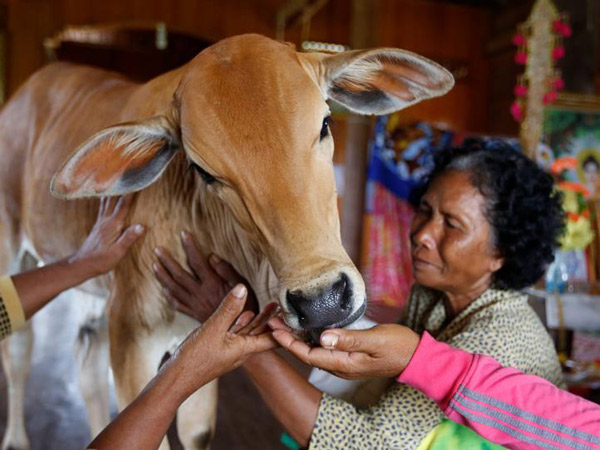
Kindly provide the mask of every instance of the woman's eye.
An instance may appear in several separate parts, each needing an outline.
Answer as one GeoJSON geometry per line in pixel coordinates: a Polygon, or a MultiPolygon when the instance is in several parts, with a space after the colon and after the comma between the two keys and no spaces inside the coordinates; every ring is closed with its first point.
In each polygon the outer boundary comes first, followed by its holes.
{"type": "Polygon", "coordinates": [[[453,220],[446,219],[445,221],[447,226],[450,228],[458,228],[457,222],[456,224],[453,220]]]}
{"type": "Polygon", "coordinates": [[[322,124],[322,128],[320,134],[320,140],[322,140],[326,137],[327,137],[329,133],[329,129],[330,125],[332,122],[331,116],[326,116],[328,117],[325,117],[322,124]]]}
{"type": "Polygon", "coordinates": [[[218,181],[217,180],[214,176],[213,176],[207,172],[195,163],[192,163],[192,167],[198,172],[203,179],[207,185],[210,185],[218,181]]]}
{"type": "Polygon", "coordinates": [[[430,213],[430,209],[423,205],[421,205],[417,208],[417,212],[418,214],[427,215],[430,213]]]}

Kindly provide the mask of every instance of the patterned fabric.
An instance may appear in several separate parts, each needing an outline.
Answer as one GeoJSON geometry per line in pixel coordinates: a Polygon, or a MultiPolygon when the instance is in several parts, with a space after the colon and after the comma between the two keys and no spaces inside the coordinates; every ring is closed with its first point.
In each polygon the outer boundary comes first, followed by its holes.
{"type": "MultiPolygon", "coordinates": [[[[527,302],[527,296],[517,292],[489,289],[452,319],[448,321],[442,293],[415,285],[412,290],[404,323],[418,333],[427,331],[438,340],[467,351],[491,356],[503,365],[517,368],[523,372],[540,376],[559,386],[564,386],[561,370],[552,341],[538,317],[527,302]]],[[[361,449],[415,449],[442,420],[443,414],[434,402],[412,387],[394,383],[372,407],[360,410],[347,402],[323,394],[309,449],[314,450],[361,449]]]]}
{"type": "Polygon", "coordinates": [[[479,435],[467,427],[446,419],[443,419],[440,425],[433,429],[421,444],[419,445],[418,450],[499,450],[505,447],[492,443],[479,435]]]}
{"type": "Polygon", "coordinates": [[[13,333],[23,326],[25,322],[25,317],[22,304],[11,277],[9,275],[4,277],[0,278],[0,340],[13,333]]]}
{"type": "Polygon", "coordinates": [[[8,312],[4,303],[2,297],[0,297],[0,341],[12,333],[12,328],[8,312]]]}
{"type": "MultiPolygon", "coordinates": [[[[367,292],[370,305],[383,304],[389,307],[394,307],[398,309],[397,319],[406,303],[413,283],[412,266],[412,261],[410,249],[410,227],[414,214],[413,209],[407,201],[398,198],[379,183],[373,183],[372,190],[372,204],[371,211],[365,217],[365,229],[367,234],[363,265],[367,281],[367,292]]],[[[374,317],[375,320],[382,321],[379,317],[374,317]]]]}

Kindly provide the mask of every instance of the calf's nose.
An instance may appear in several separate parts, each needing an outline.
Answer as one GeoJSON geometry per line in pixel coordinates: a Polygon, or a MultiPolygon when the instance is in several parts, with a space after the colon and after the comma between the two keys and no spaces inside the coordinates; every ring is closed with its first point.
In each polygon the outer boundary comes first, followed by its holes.
{"type": "Polygon", "coordinates": [[[322,329],[332,325],[336,325],[343,324],[348,319],[352,312],[352,289],[350,281],[346,274],[342,273],[339,279],[330,285],[320,290],[310,294],[305,294],[301,290],[287,291],[286,297],[289,307],[297,316],[300,326],[304,329],[322,329]]]}

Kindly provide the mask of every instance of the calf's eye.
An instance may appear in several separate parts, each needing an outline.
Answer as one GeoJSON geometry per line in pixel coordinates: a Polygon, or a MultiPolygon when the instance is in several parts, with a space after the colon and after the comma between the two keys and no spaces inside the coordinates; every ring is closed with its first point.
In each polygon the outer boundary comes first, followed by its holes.
{"type": "Polygon", "coordinates": [[[217,180],[217,179],[195,163],[192,163],[192,166],[196,172],[198,172],[203,179],[207,185],[210,185],[218,181],[217,180]]]}
{"type": "Polygon", "coordinates": [[[326,116],[323,121],[322,126],[320,133],[320,140],[322,140],[326,137],[327,137],[329,133],[329,129],[330,125],[332,122],[331,116],[326,116]]]}

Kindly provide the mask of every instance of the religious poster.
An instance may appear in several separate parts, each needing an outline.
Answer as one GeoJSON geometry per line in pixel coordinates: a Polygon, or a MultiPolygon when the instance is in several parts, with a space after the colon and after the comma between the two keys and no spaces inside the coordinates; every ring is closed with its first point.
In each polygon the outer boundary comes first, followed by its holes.
{"type": "Polygon", "coordinates": [[[567,94],[561,96],[556,103],[546,108],[544,127],[544,145],[540,146],[550,152],[543,155],[537,154],[538,159],[546,159],[546,164],[552,160],[570,160],[569,170],[564,174],[568,181],[579,183],[585,187],[588,198],[600,199],[600,99],[579,95],[567,94]]]}

